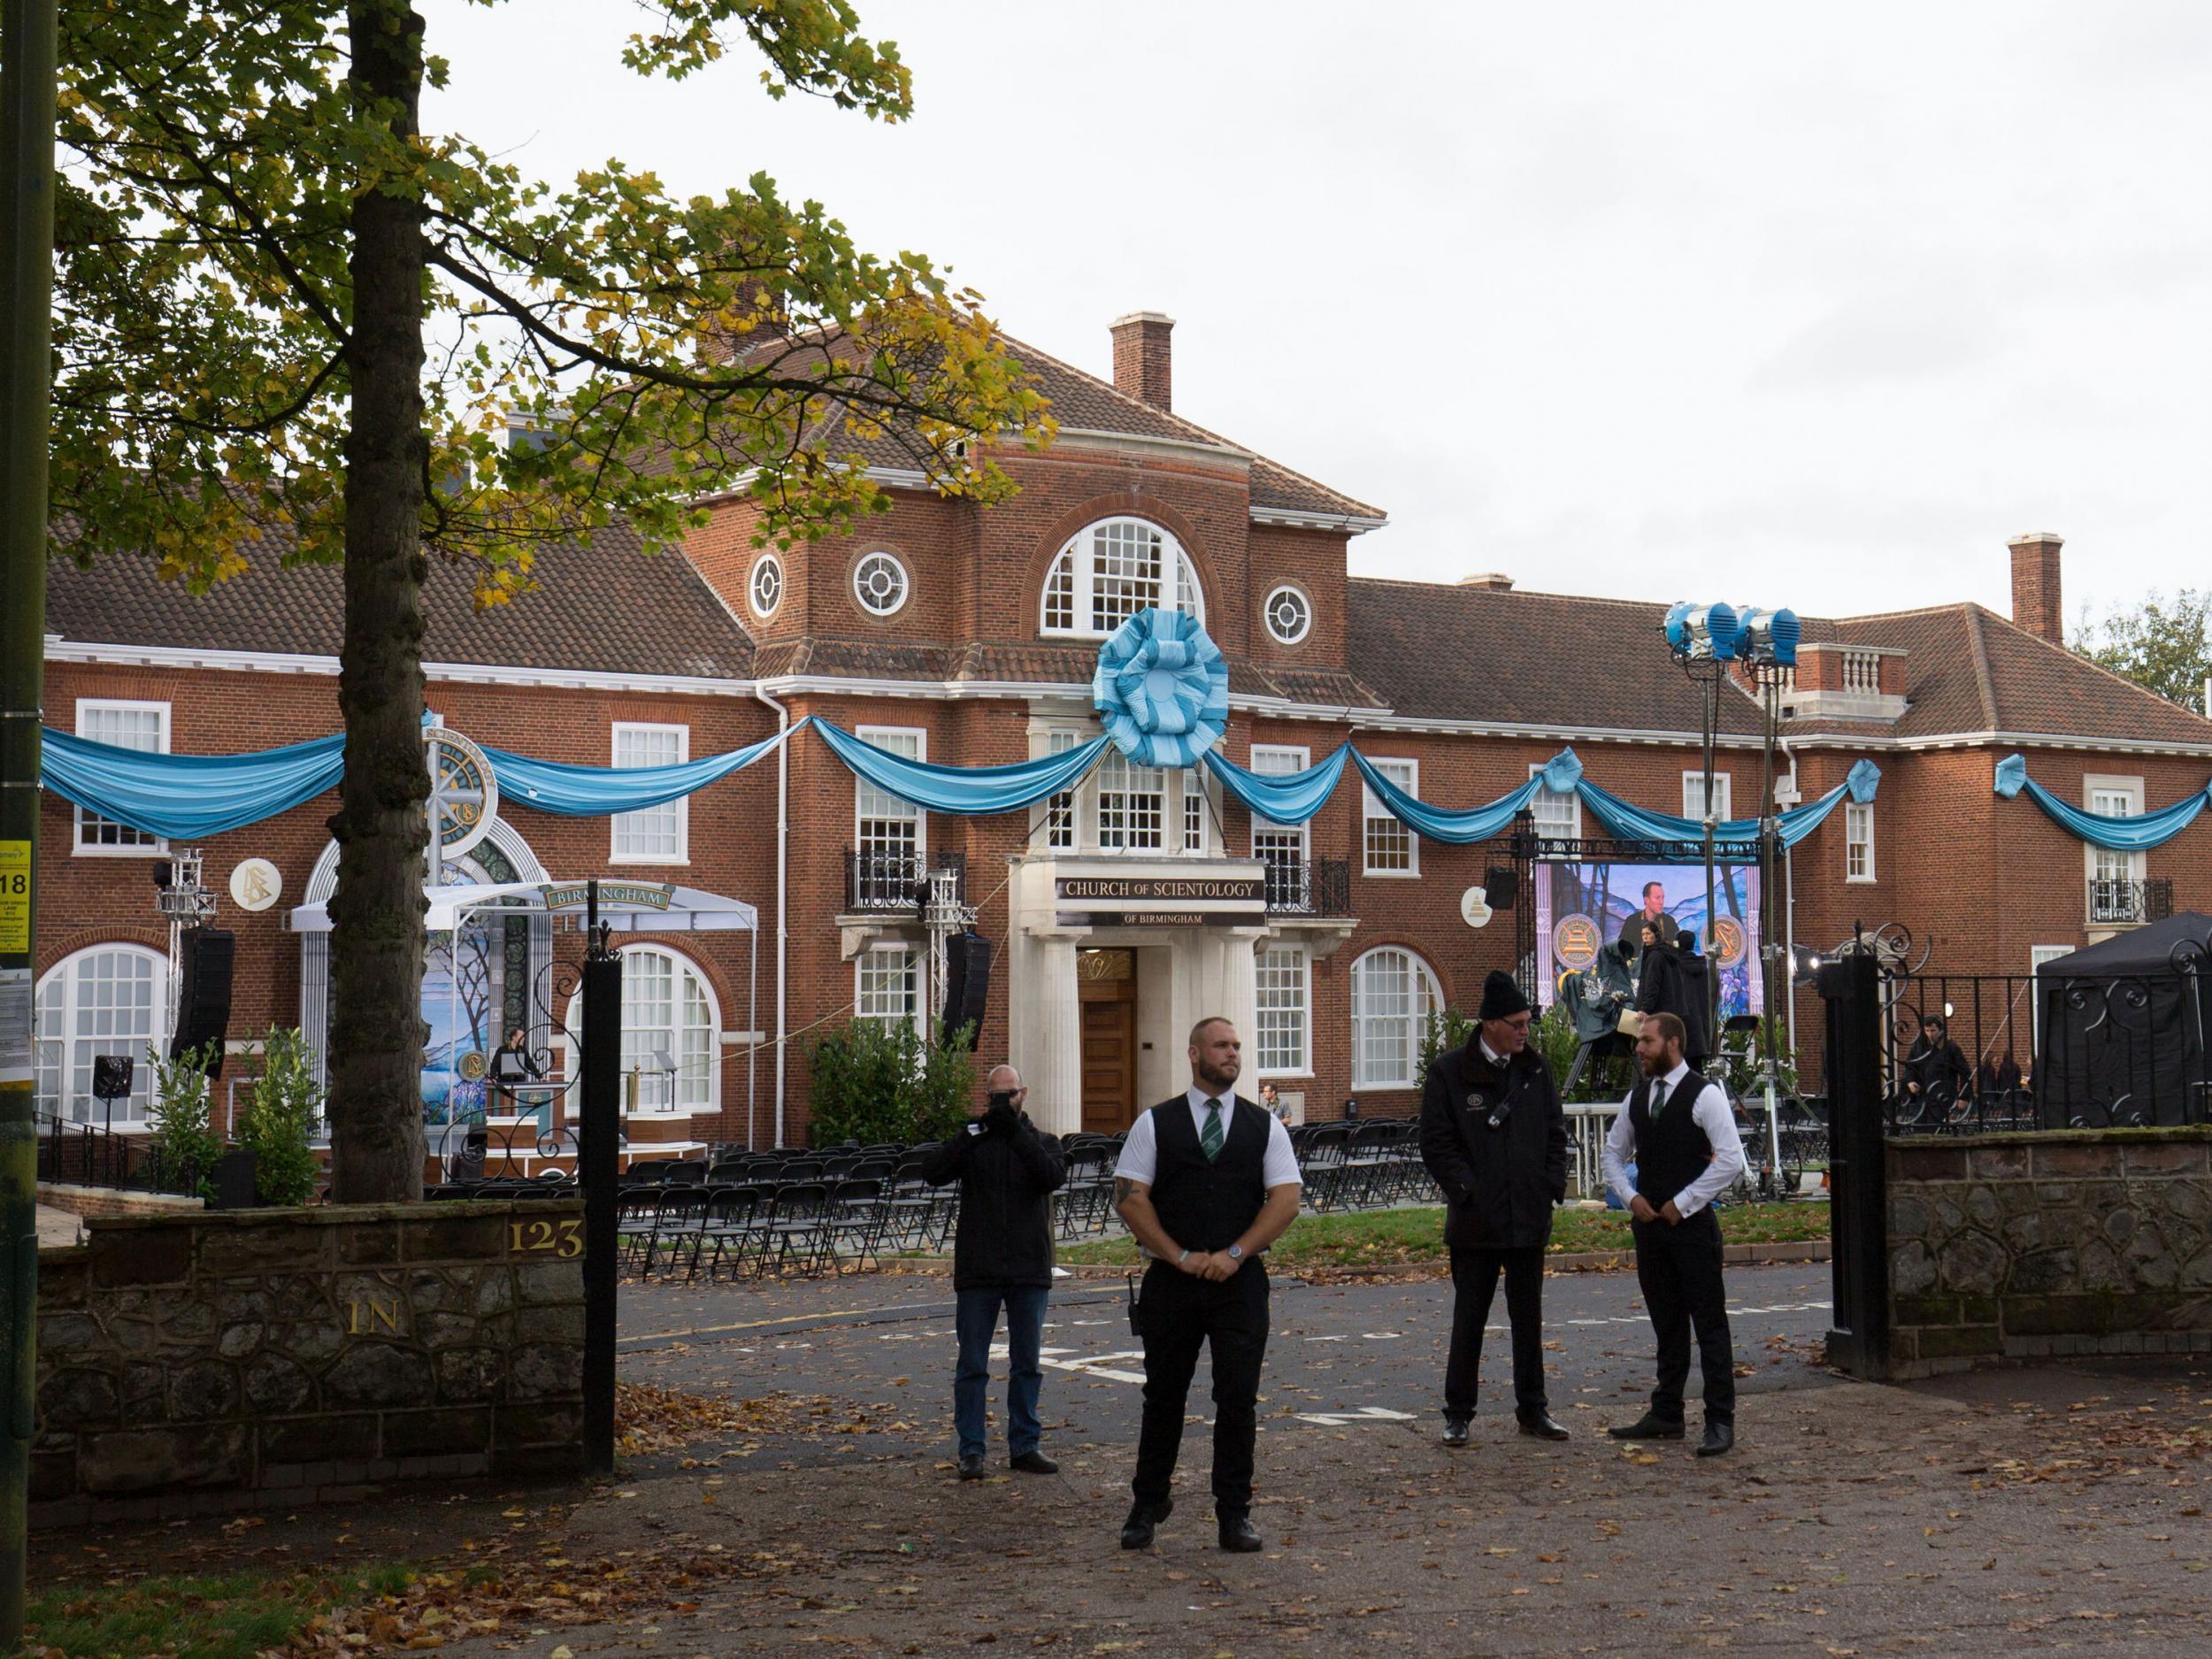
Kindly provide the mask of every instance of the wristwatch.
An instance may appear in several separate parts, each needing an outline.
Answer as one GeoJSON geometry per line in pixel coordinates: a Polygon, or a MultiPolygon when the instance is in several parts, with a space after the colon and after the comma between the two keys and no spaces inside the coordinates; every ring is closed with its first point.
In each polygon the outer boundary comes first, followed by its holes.
{"type": "Polygon", "coordinates": [[[1229,1259],[1235,1262],[1240,1262],[1244,1257],[1245,1253],[1240,1246],[1236,1244],[1232,1244],[1227,1249],[1225,1253],[1229,1259]]]}

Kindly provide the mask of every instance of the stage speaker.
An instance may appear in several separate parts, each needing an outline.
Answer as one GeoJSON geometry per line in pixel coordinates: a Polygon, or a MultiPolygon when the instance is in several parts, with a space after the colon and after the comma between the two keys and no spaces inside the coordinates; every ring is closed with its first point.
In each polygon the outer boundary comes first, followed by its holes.
{"type": "Polygon", "coordinates": [[[134,1057],[128,1055],[103,1055],[93,1057],[92,1093],[95,1099],[111,1101],[127,1098],[132,1093],[134,1079],[134,1057]]]}
{"type": "Polygon", "coordinates": [[[228,930],[193,928],[182,933],[180,950],[180,974],[176,1027],[170,1046],[170,1058],[178,1058],[187,1051],[213,1042],[215,1048],[208,1076],[219,1076],[230,1009],[235,938],[228,930]]]}
{"type": "Polygon", "coordinates": [[[942,1029],[947,1039],[964,1026],[972,1026],[968,1041],[972,1048],[979,1038],[989,987],[991,949],[989,941],[972,931],[948,941],[946,979],[942,1029]]]}
{"type": "Polygon", "coordinates": [[[1517,900],[1518,872],[1510,866],[1493,866],[1486,869],[1484,883],[1486,902],[1494,910],[1512,910],[1517,900]]]}

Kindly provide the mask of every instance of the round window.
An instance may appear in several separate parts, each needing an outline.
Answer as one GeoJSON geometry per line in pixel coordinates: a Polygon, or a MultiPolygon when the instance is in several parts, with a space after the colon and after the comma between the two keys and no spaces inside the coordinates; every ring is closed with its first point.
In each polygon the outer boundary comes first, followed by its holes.
{"type": "Polygon", "coordinates": [[[749,592],[752,607],[763,618],[772,615],[779,604],[783,585],[783,574],[779,559],[772,553],[760,558],[753,568],[749,583],[749,592]]]}
{"type": "Polygon", "coordinates": [[[872,615],[887,617],[897,612],[908,599],[909,576],[902,563],[889,552],[877,551],[866,555],[856,565],[853,580],[856,595],[861,606],[872,615]]]}
{"type": "Polygon", "coordinates": [[[1301,590],[1289,585],[1276,588],[1268,596],[1263,610],[1268,632],[1279,642],[1294,644],[1303,640],[1310,631],[1312,618],[1310,601],[1301,590]]]}

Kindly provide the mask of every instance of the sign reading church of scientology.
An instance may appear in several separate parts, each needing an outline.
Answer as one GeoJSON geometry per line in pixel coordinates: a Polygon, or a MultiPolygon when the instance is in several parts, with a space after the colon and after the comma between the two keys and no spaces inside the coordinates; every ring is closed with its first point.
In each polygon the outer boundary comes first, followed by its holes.
{"type": "Polygon", "coordinates": [[[1097,926],[1255,926],[1264,923],[1264,879],[1255,873],[1249,876],[1196,877],[1064,877],[1054,879],[1054,896],[1064,921],[1097,926]]]}

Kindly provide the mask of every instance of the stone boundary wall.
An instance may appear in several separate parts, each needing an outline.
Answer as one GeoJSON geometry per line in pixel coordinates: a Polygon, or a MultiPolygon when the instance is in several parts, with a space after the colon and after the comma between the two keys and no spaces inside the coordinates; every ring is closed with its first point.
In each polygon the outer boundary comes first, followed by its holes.
{"type": "Polygon", "coordinates": [[[153,1194],[65,1183],[41,1181],[36,1186],[37,1202],[85,1217],[196,1215],[205,1211],[204,1202],[199,1198],[153,1194]]]}
{"type": "Polygon", "coordinates": [[[2212,1353],[2212,1126],[1891,1139],[1886,1150],[1892,1377],[1900,1379],[1992,1363],[2061,1356],[2212,1353]]]}
{"type": "Polygon", "coordinates": [[[40,1258],[36,1425],[31,1478],[32,1525],[42,1527],[361,1497],[374,1483],[406,1478],[574,1472],[582,1466],[581,1202],[571,1200],[263,1210],[87,1221],[89,1243],[40,1258]]]}

